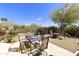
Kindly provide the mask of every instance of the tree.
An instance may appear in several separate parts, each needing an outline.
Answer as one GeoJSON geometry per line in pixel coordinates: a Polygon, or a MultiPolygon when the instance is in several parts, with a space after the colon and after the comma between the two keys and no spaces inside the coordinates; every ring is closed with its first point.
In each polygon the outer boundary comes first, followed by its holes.
{"type": "Polygon", "coordinates": [[[37,29],[36,34],[38,34],[43,35],[48,34],[48,28],[46,27],[41,27],[37,29]]]}
{"type": "Polygon", "coordinates": [[[48,27],[48,29],[50,34],[50,29],[53,33],[57,33],[58,31],[58,27],[52,26],[48,27]]]}
{"type": "Polygon", "coordinates": [[[2,17],[1,20],[3,22],[7,22],[9,20],[6,18],[2,17]]]}
{"type": "Polygon", "coordinates": [[[60,27],[60,31],[62,34],[65,29],[66,26],[67,28],[67,26],[72,24],[76,22],[77,22],[77,21],[79,18],[79,7],[77,5],[69,4],[65,4],[64,7],[58,10],[56,10],[53,14],[52,13],[50,18],[53,20],[51,21],[53,21],[58,24],[58,26],[60,27]]]}
{"type": "Polygon", "coordinates": [[[23,25],[22,24],[21,29],[25,29],[26,27],[27,26],[23,25]]]}
{"type": "Polygon", "coordinates": [[[41,27],[35,24],[30,24],[32,25],[26,26],[26,31],[29,32],[34,32],[39,28],[41,27]]]}
{"type": "Polygon", "coordinates": [[[6,22],[9,20],[6,18],[2,17],[1,20],[2,24],[2,28],[5,28],[6,30],[9,29],[7,25],[6,26],[6,22]]]}
{"type": "Polygon", "coordinates": [[[71,36],[74,37],[79,37],[79,26],[73,25],[66,27],[66,33],[71,36]]]}

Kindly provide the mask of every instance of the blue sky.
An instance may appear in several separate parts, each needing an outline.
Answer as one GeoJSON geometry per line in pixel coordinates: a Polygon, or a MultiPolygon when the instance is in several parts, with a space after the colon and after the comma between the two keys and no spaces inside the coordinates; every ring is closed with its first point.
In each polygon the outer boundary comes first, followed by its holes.
{"type": "Polygon", "coordinates": [[[49,17],[51,10],[52,12],[58,9],[63,7],[63,4],[60,4],[56,3],[58,4],[54,3],[49,4],[51,3],[47,4],[49,3],[24,3],[26,4],[19,3],[21,4],[17,3],[18,4],[13,3],[13,4],[11,3],[7,4],[9,3],[5,4],[0,4],[0,18],[3,17],[9,18],[8,19],[9,22],[14,22],[18,24],[30,25],[31,24],[36,24],[44,26],[51,26],[56,24],[50,20],[52,19],[49,18],[49,17]]]}

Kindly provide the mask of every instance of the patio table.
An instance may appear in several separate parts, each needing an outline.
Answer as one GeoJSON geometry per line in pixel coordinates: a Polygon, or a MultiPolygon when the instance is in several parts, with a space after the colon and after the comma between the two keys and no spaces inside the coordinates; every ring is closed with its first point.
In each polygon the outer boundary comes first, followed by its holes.
{"type": "Polygon", "coordinates": [[[41,36],[35,35],[31,35],[27,36],[27,39],[26,40],[30,41],[32,44],[39,43],[41,42],[42,38],[41,36]]]}

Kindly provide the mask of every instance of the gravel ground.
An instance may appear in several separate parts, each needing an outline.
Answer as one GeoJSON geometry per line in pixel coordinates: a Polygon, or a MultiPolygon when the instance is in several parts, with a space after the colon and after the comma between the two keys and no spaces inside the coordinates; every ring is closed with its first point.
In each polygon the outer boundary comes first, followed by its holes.
{"type": "Polygon", "coordinates": [[[75,56],[75,54],[67,50],[55,45],[51,43],[49,43],[48,47],[49,48],[44,51],[46,51],[48,55],[57,56],[75,56]]]}
{"type": "Polygon", "coordinates": [[[76,52],[79,47],[79,39],[75,38],[70,38],[62,39],[62,40],[50,38],[49,42],[50,42],[56,45],[68,50],[74,53],[76,52]]]}

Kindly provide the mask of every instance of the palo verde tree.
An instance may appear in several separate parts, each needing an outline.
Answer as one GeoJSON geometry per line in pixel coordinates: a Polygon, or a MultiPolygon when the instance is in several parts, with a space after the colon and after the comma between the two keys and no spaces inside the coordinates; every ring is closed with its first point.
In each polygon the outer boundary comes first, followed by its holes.
{"type": "Polygon", "coordinates": [[[78,21],[79,17],[79,6],[75,4],[64,4],[64,7],[63,7],[58,10],[56,10],[53,14],[52,12],[50,19],[51,17],[52,21],[54,21],[57,25],[58,23],[58,26],[60,27],[60,31],[62,35],[65,29],[65,27],[67,27],[69,25],[74,23],[78,21]]]}
{"type": "MultiPolygon", "coordinates": [[[[0,19],[2,23],[6,23],[8,20],[7,18],[4,17],[0,18],[0,19]]],[[[9,28],[5,26],[7,25],[4,26],[1,26],[2,28],[5,27],[7,29],[9,28]]]]}

